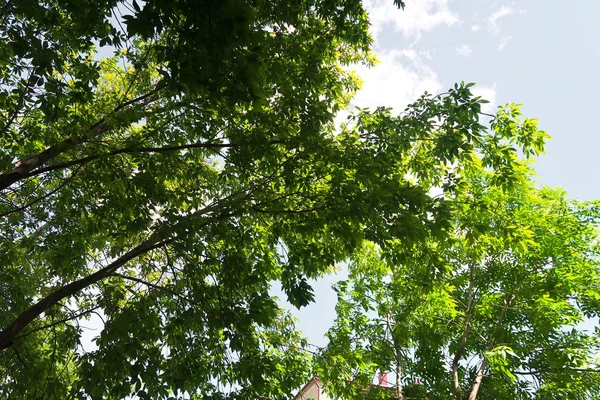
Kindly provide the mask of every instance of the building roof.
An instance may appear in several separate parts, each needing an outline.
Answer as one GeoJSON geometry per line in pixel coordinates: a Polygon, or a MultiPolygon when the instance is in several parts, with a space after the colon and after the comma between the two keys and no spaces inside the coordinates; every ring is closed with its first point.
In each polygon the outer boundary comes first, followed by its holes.
{"type": "Polygon", "coordinates": [[[298,393],[294,396],[293,400],[301,400],[303,395],[308,394],[314,386],[316,386],[318,391],[318,395],[320,394],[320,390],[322,386],[321,381],[319,376],[314,376],[314,377],[310,379],[298,393]]]}

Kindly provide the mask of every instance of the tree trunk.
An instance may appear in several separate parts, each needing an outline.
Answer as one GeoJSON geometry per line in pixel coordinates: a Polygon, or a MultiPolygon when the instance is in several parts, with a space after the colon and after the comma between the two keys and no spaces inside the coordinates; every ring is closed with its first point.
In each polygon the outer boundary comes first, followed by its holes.
{"type": "Polygon", "coordinates": [[[405,400],[404,395],[401,378],[402,378],[402,370],[400,360],[400,352],[396,351],[396,388],[397,399],[400,400],[405,400]]]}
{"type": "Polygon", "coordinates": [[[475,379],[469,396],[468,400],[476,400],[478,392],[480,388],[482,382],[483,376],[487,362],[486,362],[485,358],[484,358],[479,368],[475,379]]]}
{"type": "MultiPolygon", "coordinates": [[[[484,357],[479,368],[473,384],[471,390],[468,400],[476,400],[478,392],[481,386],[482,381],[487,362],[484,357]]],[[[507,295],[504,301],[504,305],[496,325],[496,330],[501,327],[504,319],[509,308],[511,307],[514,300],[514,294],[507,295]]],[[[488,341],[487,346],[487,350],[493,349],[495,336],[492,336],[488,341]]]]}
{"type": "Polygon", "coordinates": [[[470,277],[468,289],[468,301],[465,313],[465,324],[459,345],[452,362],[453,388],[456,399],[461,398],[461,392],[458,372],[459,362],[466,347],[467,343],[468,335],[470,331],[470,324],[472,316],[472,312],[474,301],[474,287],[475,265],[471,263],[470,270],[470,277]]]}

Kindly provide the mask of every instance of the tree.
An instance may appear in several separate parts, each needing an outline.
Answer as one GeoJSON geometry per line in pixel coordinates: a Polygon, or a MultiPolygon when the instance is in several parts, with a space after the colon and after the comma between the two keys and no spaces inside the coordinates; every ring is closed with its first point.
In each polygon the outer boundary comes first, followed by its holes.
{"type": "Polygon", "coordinates": [[[470,166],[478,153],[503,185],[511,180],[514,161],[506,149],[536,151],[538,132],[513,115],[506,118],[514,125],[488,134],[480,121],[482,99],[472,96],[469,85],[461,84],[439,96],[425,95],[398,117],[388,109],[360,110],[339,130],[332,123],[337,111],[345,107],[360,84],[346,66],[357,62],[373,64],[367,16],[358,0],[301,1],[185,0],[135,2],[54,0],[6,2],[0,10],[0,253],[0,395],[10,398],[122,398],[132,394],[142,398],[282,398],[305,380],[307,365],[302,339],[268,292],[273,281],[281,281],[291,303],[299,307],[313,300],[307,279],[321,276],[334,262],[346,259],[367,239],[379,245],[397,239],[409,244],[431,236],[444,237],[449,213],[448,201],[430,195],[430,188],[445,184],[453,191],[452,175],[470,166]],[[94,350],[82,348],[83,322],[94,314],[103,321],[94,350]],[[95,52],[107,45],[114,55],[102,59],[95,52]]]}
{"type": "MultiPolygon", "coordinates": [[[[377,370],[393,371],[396,378],[396,398],[461,399],[593,399],[600,395],[600,367],[598,363],[598,332],[582,329],[581,322],[599,317],[600,278],[597,222],[600,217],[600,202],[579,202],[570,200],[562,189],[536,188],[528,160],[521,160],[515,168],[512,185],[496,188],[494,174],[476,163],[464,170],[460,191],[439,194],[452,203],[452,234],[442,239],[432,237],[409,246],[394,239],[383,245],[366,242],[350,263],[350,280],[337,283],[338,301],[336,322],[328,334],[330,341],[321,359],[325,375],[331,383],[332,390],[349,395],[356,394],[357,386],[345,382],[361,382],[360,388],[368,384],[377,370]]],[[[495,125],[504,124],[502,111],[495,125]]]]}

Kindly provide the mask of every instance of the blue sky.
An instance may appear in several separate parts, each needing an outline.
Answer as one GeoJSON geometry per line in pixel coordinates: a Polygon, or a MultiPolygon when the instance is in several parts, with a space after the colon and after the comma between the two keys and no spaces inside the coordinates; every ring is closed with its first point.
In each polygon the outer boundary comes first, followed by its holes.
{"type": "MultiPolygon", "coordinates": [[[[364,81],[363,89],[352,104],[362,107],[384,105],[400,111],[426,90],[432,93],[442,92],[458,81],[476,82],[476,93],[491,101],[491,109],[506,103],[522,103],[524,116],[538,118],[540,126],[553,137],[536,167],[539,184],[562,187],[572,197],[582,200],[600,199],[600,174],[597,153],[600,149],[599,126],[595,118],[600,115],[600,25],[596,22],[600,11],[600,0],[579,0],[571,2],[554,2],[539,0],[505,1],[481,0],[406,0],[406,11],[398,11],[391,0],[365,0],[370,15],[376,50],[381,62],[373,69],[357,68],[364,81]]],[[[332,323],[336,299],[330,285],[346,276],[343,271],[337,275],[326,277],[313,284],[317,302],[293,314],[299,319],[298,326],[313,344],[325,345],[323,335],[332,323]]]]}

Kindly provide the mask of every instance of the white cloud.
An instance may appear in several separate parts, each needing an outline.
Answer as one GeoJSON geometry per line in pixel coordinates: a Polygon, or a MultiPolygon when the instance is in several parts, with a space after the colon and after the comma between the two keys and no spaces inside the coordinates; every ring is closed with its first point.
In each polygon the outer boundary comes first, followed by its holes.
{"type": "Polygon", "coordinates": [[[456,53],[465,57],[469,57],[473,51],[471,46],[467,44],[464,44],[456,48],[456,53]]]}
{"type": "Polygon", "coordinates": [[[481,28],[481,26],[477,24],[475,24],[471,26],[471,30],[474,32],[476,32],[480,30],[481,28]]]}
{"type": "Polygon", "coordinates": [[[505,47],[512,38],[512,36],[503,36],[502,38],[502,42],[499,44],[498,49],[499,50],[501,50],[505,48],[505,47]]]}
{"type": "Polygon", "coordinates": [[[406,50],[397,50],[385,51],[378,54],[380,63],[371,69],[361,65],[355,67],[356,72],[364,81],[362,88],[352,102],[351,107],[368,107],[373,108],[379,106],[393,107],[395,113],[399,113],[405,109],[407,105],[415,101],[426,91],[430,93],[440,93],[442,86],[437,76],[423,61],[429,57],[428,54],[410,49],[406,50]]]}
{"type": "Polygon", "coordinates": [[[487,24],[487,31],[499,35],[500,31],[501,19],[508,16],[516,14],[522,15],[526,13],[526,10],[521,9],[517,10],[514,6],[503,6],[495,11],[488,17],[485,20],[487,24]]]}
{"type": "Polygon", "coordinates": [[[501,31],[501,23],[504,18],[513,15],[523,15],[528,11],[523,9],[518,9],[513,6],[503,6],[498,9],[491,14],[484,20],[487,26],[487,31],[497,36],[501,37],[501,42],[498,47],[498,50],[502,50],[507,44],[512,37],[511,36],[503,35],[501,31]]]}
{"type": "Polygon", "coordinates": [[[371,31],[375,39],[376,39],[386,25],[392,25],[396,32],[402,32],[405,36],[418,38],[422,32],[431,30],[440,25],[452,26],[460,21],[458,15],[450,10],[449,5],[449,0],[426,0],[412,1],[406,5],[405,10],[400,10],[395,6],[391,0],[367,0],[364,4],[369,14],[369,18],[372,26],[371,31]]]}
{"type": "Polygon", "coordinates": [[[486,100],[490,102],[482,105],[482,112],[490,114],[495,114],[496,110],[496,83],[492,86],[483,86],[477,85],[472,88],[472,93],[476,96],[480,96],[486,100]]]}
{"type": "Polygon", "coordinates": [[[488,17],[485,20],[487,24],[487,30],[492,33],[499,34],[500,32],[500,20],[505,17],[514,14],[515,9],[507,6],[503,6],[495,11],[488,17]]]}

